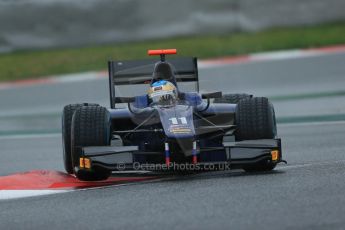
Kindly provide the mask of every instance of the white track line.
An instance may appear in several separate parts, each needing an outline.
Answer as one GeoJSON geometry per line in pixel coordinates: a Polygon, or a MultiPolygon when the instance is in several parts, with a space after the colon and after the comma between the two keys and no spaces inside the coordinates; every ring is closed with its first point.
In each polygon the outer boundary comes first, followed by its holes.
{"type": "Polygon", "coordinates": [[[290,165],[279,165],[276,169],[286,170],[287,169],[294,169],[303,168],[319,166],[323,166],[337,164],[344,164],[345,162],[345,160],[339,160],[335,161],[329,161],[325,162],[309,163],[302,164],[290,165]]]}
{"type": "Polygon", "coordinates": [[[47,195],[63,193],[69,192],[74,190],[0,190],[0,200],[5,200],[23,198],[30,197],[47,195]]]}
{"type": "Polygon", "coordinates": [[[314,126],[331,125],[345,125],[345,121],[313,121],[311,122],[305,122],[287,123],[277,124],[278,127],[286,127],[307,126],[314,126]]]}
{"type": "Polygon", "coordinates": [[[46,138],[50,138],[61,137],[61,133],[52,133],[50,134],[13,134],[12,136],[12,134],[0,136],[0,140],[4,140],[19,139],[33,139],[40,138],[38,139],[46,138]]]}
{"type": "Polygon", "coordinates": [[[295,58],[308,57],[318,55],[322,55],[319,53],[305,52],[302,50],[290,50],[286,51],[279,51],[269,52],[254,54],[250,55],[250,60],[253,61],[280,60],[290,59],[295,58]]]}

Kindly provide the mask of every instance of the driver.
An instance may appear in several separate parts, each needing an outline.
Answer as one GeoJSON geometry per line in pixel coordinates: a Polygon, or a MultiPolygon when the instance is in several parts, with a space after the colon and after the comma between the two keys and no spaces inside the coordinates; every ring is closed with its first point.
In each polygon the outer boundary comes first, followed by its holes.
{"type": "Polygon", "coordinates": [[[164,80],[161,80],[154,82],[151,86],[148,91],[148,95],[154,104],[155,103],[162,105],[174,105],[177,100],[177,90],[174,84],[168,81],[164,80]]]}

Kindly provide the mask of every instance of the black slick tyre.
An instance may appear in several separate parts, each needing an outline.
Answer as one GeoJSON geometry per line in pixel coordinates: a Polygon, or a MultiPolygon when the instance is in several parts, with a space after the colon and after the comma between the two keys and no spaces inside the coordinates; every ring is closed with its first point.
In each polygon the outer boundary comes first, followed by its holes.
{"type": "Polygon", "coordinates": [[[90,146],[106,146],[110,145],[111,137],[111,125],[109,112],[106,108],[99,106],[82,106],[76,110],[74,114],[72,119],[71,132],[71,141],[72,159],[73,169],[75,174],[80,180],[91,181],[104,180],[109,177],[111,172],[105,169],[101,168],[95,166],[90,169],[79,169],[79,159],[83,156],[82,153],[81,147],[90,146]]]}
{"type": "Polygon", "coordinates": [[[267,139],[273,139],[277,133],[276,128],[276,124],[274,110],[273,105],[269,102],[267,98],[263,97],[255,97],[251,98],[243,99],[237,104],[235,118],[237,127],[235,134],[236,140],[244,140],[267,139]]]}
{"type": "Polygon", "coordinates": [[[63,160],[65,169],[67,173],[71,174],[73,173],[73,169],[71,151],[71,124],[73,115],[76,109],[77,109],[83,106],[98,106],[98,104],[82,103],[84,104],[70,104],[65,106],[63,110],[62,117],[62,134],[63,154],[63,160]]]}
{"type": "MultiPolygon", "coordinates": [[[[235,118],[237,127],[235,133],[235,139],[238,141],[246,140],[265,139],[274,139],[277,133],[276,120],[273,106],[266,97],[254,97],[252,98],[242,99],[237,105],[236,110],[236,114],[235,118]]],[[[264,161],[253,165],[249,165],[243,168],[246,171],[269,171],[275,168],[276,165],[277,164],[269,161],[264,161]]]]}

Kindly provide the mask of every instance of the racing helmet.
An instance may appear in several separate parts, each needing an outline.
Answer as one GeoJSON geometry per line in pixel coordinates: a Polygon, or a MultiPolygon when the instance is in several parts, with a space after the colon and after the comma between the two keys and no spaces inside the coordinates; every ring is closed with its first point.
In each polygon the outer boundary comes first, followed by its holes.
{"type": "Polygon", "coordinates": [[[177,90],[174,84],[168,81],[164,80],[160,80],[155,82],[151,85],[151,86],[148,91],[149,98],[155,103],[167,105],[174,103],[177,99],[177,90]]]}

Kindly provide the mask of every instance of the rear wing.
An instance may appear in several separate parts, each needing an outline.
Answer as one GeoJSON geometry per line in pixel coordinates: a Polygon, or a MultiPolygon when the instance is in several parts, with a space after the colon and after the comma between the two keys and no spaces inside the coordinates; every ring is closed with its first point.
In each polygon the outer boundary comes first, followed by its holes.
{"type": "MultiPolygon", "coordinates": [[[[108,64],[109,78],[109,82],[110,102],[111,108],[115,108],[115,104],[119,102],[119,98],[123,97],[122,92],[116,88],[122,86],[126,86],[133,85],[140,86],[138,85],[150,84],[155,65],[158,61],[155,59],[147,59],[145,60],[138,60],[116,61],[109,61],[108,64]]],[[[198,69],[197,66],[197,58],[193,57],[188,58],[172,58],[167,61],[172,65],[177,83],[180,88],[180,83],[195,83],[193,87],[192,91],[199,91],[198,69]]],[[[138,90],[132,90],[132,94],[138,93],[138,90]]],[[[148,88],[148,86],[142,86],[146,91],[148,88]]],[[[139,96],[140,94],[135,95],[126,95],[124,96],[139,96]]],[[[126,89],[126,93],[130,90],[126,89]]]]}

